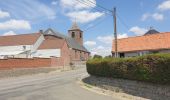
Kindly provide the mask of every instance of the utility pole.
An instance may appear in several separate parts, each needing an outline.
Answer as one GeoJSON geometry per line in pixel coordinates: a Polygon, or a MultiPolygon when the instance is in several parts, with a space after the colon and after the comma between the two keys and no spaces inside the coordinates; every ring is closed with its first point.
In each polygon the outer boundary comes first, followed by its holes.
{"type": "Polygon", "coordinates": [[[115,52],[115,58],[119,57],[118,56],[118,52],[117,39],[117,24],[116,19],[117,21],[116,14],[116,8],[114,6],[113,10],[113,14],[114,24],[114,38],[115,52]]]}

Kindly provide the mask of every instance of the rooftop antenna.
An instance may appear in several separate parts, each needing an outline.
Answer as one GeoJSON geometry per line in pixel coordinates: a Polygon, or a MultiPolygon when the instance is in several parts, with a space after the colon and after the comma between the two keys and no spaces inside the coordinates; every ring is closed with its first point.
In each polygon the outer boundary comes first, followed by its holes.
{"type": "Polygon", "coordinates": [[[153,28],[153,26],[151,26],[150,25],[149,30],[152,30],[153,28]]]}

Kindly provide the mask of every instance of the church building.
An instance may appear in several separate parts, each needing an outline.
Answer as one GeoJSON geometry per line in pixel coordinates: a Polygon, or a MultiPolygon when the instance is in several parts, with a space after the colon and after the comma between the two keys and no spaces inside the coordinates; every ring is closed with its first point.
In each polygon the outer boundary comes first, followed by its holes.
{"type": "Polygon", "coordinates": [[[56,58],[60,60],[61,65],[69,65],[71,62],[76,61],[85,61],[89,58],[90,54],[90,52],[84,47],[83,42],[83,32],[78,26],[76,23],[73,23],[72,27],[68,30],[68,35],[65,35],[58,32],[50,28],[45,31],[41,30],[40,31],[36,33],[26,34],[17,35],[5,36],[0,36],[0,59],[17,58],[56,58]]]}

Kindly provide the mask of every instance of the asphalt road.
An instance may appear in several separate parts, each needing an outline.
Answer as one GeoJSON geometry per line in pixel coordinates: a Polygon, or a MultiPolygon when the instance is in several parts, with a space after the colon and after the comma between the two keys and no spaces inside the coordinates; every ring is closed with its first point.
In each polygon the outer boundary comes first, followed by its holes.
{"type": "Polygon", "coordinates": [[[80,69],[76,70],[64,72],[54,74],[42,75],[25,76],[9,79],[1,79],[0,82],[0,100],[119,100],[112,97],[111,97],[99,94],[92,92],[81,87],[77,82],[80,77],[87,74],[85,69],[80,69]]]}

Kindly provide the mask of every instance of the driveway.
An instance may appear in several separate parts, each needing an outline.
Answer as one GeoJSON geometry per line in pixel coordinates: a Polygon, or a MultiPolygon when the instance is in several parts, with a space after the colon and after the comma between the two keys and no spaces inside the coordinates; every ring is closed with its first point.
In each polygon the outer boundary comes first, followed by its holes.
{"type": "Polygon", "coordinates": [[[85,68],[83,68],[79,69],[70,71],[52,74],[41,75],[25,76],[15,78],[3,79],[0,80],[0,100],[118,100],[118,99],[111,97],[103,95],[98,94],[94,92],[92,92],[81,87],[77,82],[80,77],[84,75],[87,75],[85,68]]]}

